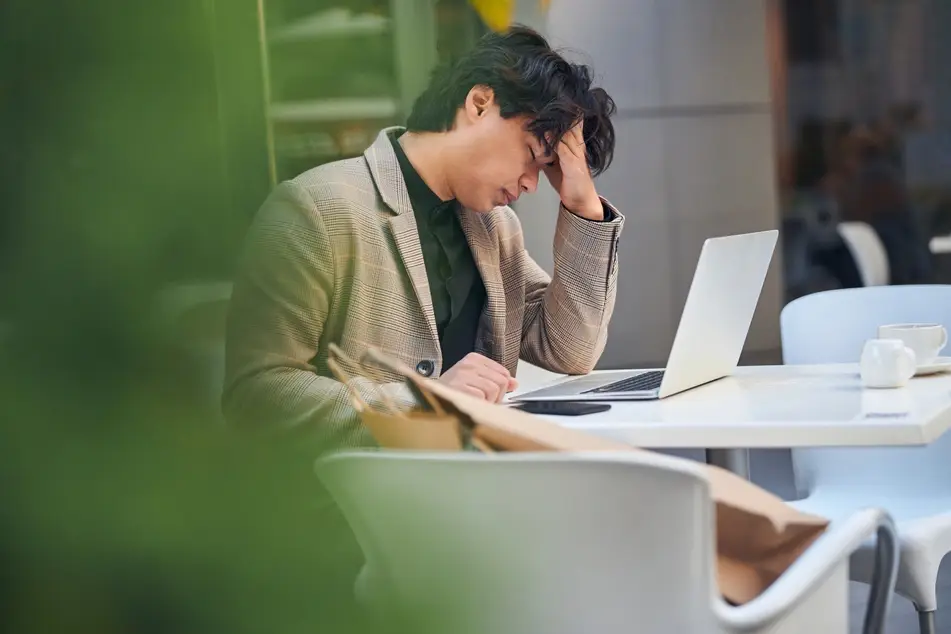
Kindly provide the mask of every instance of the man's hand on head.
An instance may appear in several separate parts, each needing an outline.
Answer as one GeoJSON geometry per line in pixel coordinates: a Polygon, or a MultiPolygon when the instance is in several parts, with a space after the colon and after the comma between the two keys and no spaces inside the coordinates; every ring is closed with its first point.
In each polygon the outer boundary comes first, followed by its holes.
{"type": "Polygon", "coordinates": [[[583,133],[583,123],[579,122],[562,138],[556,149],[557,161],[544,169],[546,176],[553,187],[558,193],[562,203],[568,211],[586,219],[600,221],[604,219],[604,209],[595,187],[587,162],[587,156],[583,133]]]}
{"type": "Polygon", "coordinates": [[[478,353],[470,353],[440,376],[438,380],[458,390],[494,403],[500,402],[508,392],[514,390],[517,386],[517,382],[504,366],[478,353]]]}

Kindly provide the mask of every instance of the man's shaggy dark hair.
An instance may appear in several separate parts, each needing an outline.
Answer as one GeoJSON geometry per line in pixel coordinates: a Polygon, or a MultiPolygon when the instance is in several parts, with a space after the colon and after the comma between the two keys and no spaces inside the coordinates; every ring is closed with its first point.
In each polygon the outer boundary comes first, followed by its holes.
{"type": "Polygon", "coordinates": [[[557,53],[540,34],[526,27],[514,27],[505,33],[485,35],[472,50],[457,60],[438,67],[434,72],[429,86],[416,101],[407,123],[408,130],[440,132],[451,129],[458,109],[464,105],[467,95],[473,87],[482,85],[492,88],[502,116],[506,118],[522,115],[529,117],[528,128],[550,153],[572,127],[582,120],[589,168],[594,176],[607,169],[613,158],[615,135],[610,117],[616,110],[614,101],[601,87],[592,87],[591,69],[586,65],[570,63],[557,53]]]}

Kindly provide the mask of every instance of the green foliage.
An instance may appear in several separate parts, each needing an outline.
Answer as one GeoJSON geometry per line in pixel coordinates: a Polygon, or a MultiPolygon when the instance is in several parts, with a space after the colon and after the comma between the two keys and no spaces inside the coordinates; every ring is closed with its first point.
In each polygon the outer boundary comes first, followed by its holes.
{"type": "Polygon", "coordinates": [[[0,631],[15,633],[222,632],[365,632],[352,601],[352,580],[361,564],[359,551],[342,519],[329,508],[312,472],[313,457],[301,439],[235,434],[223,427],[208,406],[201,373],[157,326],[154,295],[171,281],[229,276],[249,214],[263,199],[243,185],[267,174],[234,172],[234,165],[255,165],[265,149],[240,134],[243,125],[264,125],[246,111],[232,112],[238,132],[227,136],[222,129],[221,83],[226,75],[232,93],[259,94],[260,69],[227,67],[231,54],[244,60],[256,41],[217,31],[213,8],[228,11],[232,28],[253,23],[255,3],[176,0],[149,3],[10,0],[0,4],[0,165],[2,226],[0,324],[0,631]]]}

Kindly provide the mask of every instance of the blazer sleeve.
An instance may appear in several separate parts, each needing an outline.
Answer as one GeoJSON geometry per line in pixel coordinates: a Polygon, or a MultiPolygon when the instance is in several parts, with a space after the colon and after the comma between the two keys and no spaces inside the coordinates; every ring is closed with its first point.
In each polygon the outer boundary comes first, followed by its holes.
{"type": "MultiPolygon", "coordinates": [[[[312,362],[318,351],[335,288],[335,263],[323,216],[345,201],[315,203],[313,197],[298,185],[288,182],[279,186],[263,205],[250,229],[236,279],[228,315],[225,381],[221,404],[225,418],[231,425],[276,430],[301,430],[322,447],[373,445],[370,435],[360,422],[346,387],[335,379],[318,375],[312,362]]],[[[370,405],[379,406],[379,393],[364,379],[350,382],[370,405]]],[[[402,384],[383,385],[391,398],[402,404],[412,403],[412,397],[402,384]]]]}
{"type": "Polygon", "coordinates": [[[525,360],[555,372],[566,374],[583,374],[593,370],[606,344],[609,323],[615,303],[617,275],[617,246],[624,218],[610,203],[601,199],[611,217],[603,222],[582,219],[560,205],[554,241],[554,274],[550,277],[524,250],[522,259],[525,279],[525,308],[520,355],[525,360]]]}

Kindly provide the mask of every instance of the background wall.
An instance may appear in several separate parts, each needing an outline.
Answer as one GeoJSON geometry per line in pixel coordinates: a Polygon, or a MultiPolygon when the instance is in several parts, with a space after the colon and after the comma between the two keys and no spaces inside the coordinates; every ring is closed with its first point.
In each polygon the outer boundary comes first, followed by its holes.
{"type": "MultiPolygon", "coordinates": [[[[545,22],[526,11],[517,17],[543,27],[555,46],[586,51],[573,57],[593,64],[600,82],[617,101],[617,149],[613,167],[599,179],[598,188],[628,217],[621,242],[618,300],[602,368],[664,361],[669,351],[702,243],[712,236],[777,228],[778,222],[775,155],[766,31],[768,2],[763,0],[592,0],[583,4],[565,0],[554,0],[545,22]]],[[[544,268],[552,270],[551,248],[558,197],[545,182],[536,194],[518,205],[529,250],[544,268]]],[[[779,347],[778,316],[781,305],[780,253],[778,249],[747,342],[747,351],[770,351],[779,347]]]]}

